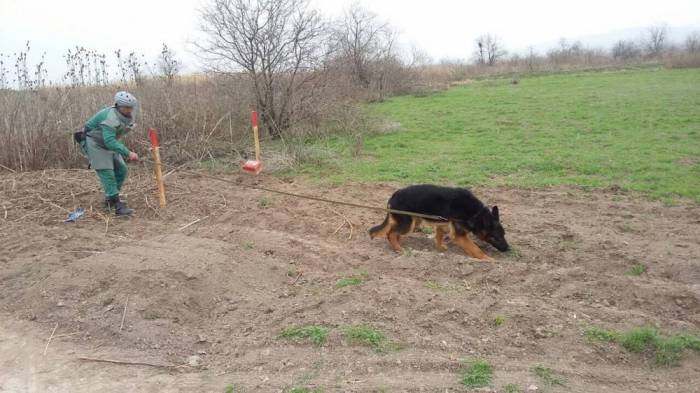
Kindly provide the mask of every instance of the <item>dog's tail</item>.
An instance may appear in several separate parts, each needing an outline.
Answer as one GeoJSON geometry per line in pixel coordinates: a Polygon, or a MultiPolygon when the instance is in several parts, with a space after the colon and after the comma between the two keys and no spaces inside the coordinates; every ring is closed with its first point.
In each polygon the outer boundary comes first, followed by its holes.
{"type": "Polygon", "coordinates": [[[383,236],[387,233],[390,228],[389,222],[390,220],[390,214],[387,214],[383,222],[380,224],[369,229],[369,234],[371,239],[373,239],[379,236],[383,236]]]}

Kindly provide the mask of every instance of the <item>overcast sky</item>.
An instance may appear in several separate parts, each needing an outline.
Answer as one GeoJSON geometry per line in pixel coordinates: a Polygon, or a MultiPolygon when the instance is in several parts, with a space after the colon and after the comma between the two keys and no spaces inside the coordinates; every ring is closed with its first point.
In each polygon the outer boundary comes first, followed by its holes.
{"type": "MultiPolygon", "coordinates": [[[[373,0],[360,2],[399,30],[401,41],[405,47],[415,45],[424,49],[436,60],[443,58],[469,58],[475,37],[486,32],[500,36],[509,51],[522,51],[531,45],[542,52],[563,37],[582,40],[598,45],[619,38],[634,38],[643,27],[664,22],[671,28],[671,38],[679,39],[690,30],[700,30],[700,0],[668,0],[662,1],[616,0],[560,1],[548,0],[494,0],[479,2],[451,0],[414,1],[398,0],[373,0]]],[[[150,60],[157,55],[164,41],[176,50],[190,71],[196,70],[196,61],[192,53],[191,41],[196,39],[199,9],[207,0],[121,0],[113,1],[67,0],[0,0],[0,51],[9,54],[20,49],[25,41],[31,41],[34,60],[44,51],[52,75],[63,70],[61,57],[68,48],[80,45],[109,54],[117,48],[144,53],[150,60]]],[[[312,4],[329,17],[337,16],[350,4],[349,0],[312,0],[312,4]]]]}

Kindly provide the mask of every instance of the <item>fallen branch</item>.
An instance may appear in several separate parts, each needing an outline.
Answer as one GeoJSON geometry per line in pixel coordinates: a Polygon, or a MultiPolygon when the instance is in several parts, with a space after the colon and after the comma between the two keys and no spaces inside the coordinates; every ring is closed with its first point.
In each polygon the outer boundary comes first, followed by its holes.
{"type": "Polygon", "coordinates": [[[188,224],[183,226],[184,227],[179,228],[179,231],[182,231],[187,228],[198,223],[203,220],[207,219],[210,216],[206,216],[192,222],[188,224]]]}
{"type": "Polygon", "coordinates": [[[54,338],[58,338],[71,336],[76,335],[81,333],[83,332],[72,332],[74,333],[70,333],[62,334],[54,336],[54,338]]]}
{"type": "Polygon", "coordinates": [[[58,323],[56,323],[55,327],[54,327],[50,336],[45,347],[43,354],[45,356],[46,354],[50,343],[58,326],[58,323]]]}
{"type": "MultiPolygon", "coordinates": [[[[354,226],[346,216],[335,210],[332,210],[334,213],[338,215],[344,219],[345,223],[347,223],[350,228],[350,233],[348,239],[349,240],[351,240],[354,232],[354,226]]],[[[338,229],[336,231],[334,234],[341,228],[342,228],[343,225],[340,225],[342,226],[338,229]]]]}
{"type": "Polygon", "coordinates": [[[46,199],[39,195],[37,195],[38,200],[39,199],[43,202],[56,208],[64,211],[70,213],[70,210],[69,210],[50,201],[46,199]]]}
{"type": "Polygon", "coordinates": [[[178,368],[175,365],[159,364],[137,361],[135,362],[129,361],[122,361],[118,360],[104,359],[84,357],[79,357],[78,360],[85,361],[99,362],[115,364],[128,365],[132,365],[147,366],[161,368],[178,368]]]}
{"type": "Polygon", "coordinates": [[[101,213],[98,211],[92,211],[92,206],[91,208],[91,212],[92,212],[99,217],[105,221],[105,233],[108,233],[109,227],[110,219],[109,215],[105,215],[101,213]]]}
{"type": "Polygon", "coordinates": [[[4,169],[13,173],[16,173],[16,170],[12,169],[1,164],[0,163],[0,167],[4,169]]]}
{"type": "Polygon", "coordinates": [[[341,223],[336,229],[333,233],[333,235],[336,235],[346,224],[345,220],[344,222],[343,220],[341,223]]]}
{"type": "Polygon", "coordinates": [[[123,314],[120,327],[119,329],[120,333],[122,331],[125,319],[125,317],[127,309],[129,296],[127,295],[124,307],[123,314]]]}

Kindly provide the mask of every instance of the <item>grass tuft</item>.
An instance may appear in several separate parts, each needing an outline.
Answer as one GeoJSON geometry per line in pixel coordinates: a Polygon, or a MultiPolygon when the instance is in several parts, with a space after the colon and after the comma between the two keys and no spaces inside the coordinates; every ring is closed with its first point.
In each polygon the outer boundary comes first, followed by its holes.
{"type": "Polygon", "coordinates": [[[337,289],[346,287],[351,286],[359,285],[367,281],[369,277],[367,273],[363,272],[358,275],[354,275],[350,277],[340,279],[336,282],[335,286],[337,289]]]}
{"type": "Polygon", "coordinates": [[[298,341],[302,341],[307,340],[318,346],[323,345],[326,341],[328,333],[328,329],[320,326],[308,325],[309,326],[294,327],[290,327],[283,330],[278,334],[278,338],[283,338],[298,341]]]}
{"type": "Polygon", "coordinates": [[[376,352],[384,352],[389,349],[390,346],[385,334],[378,330],[372,328],[366,325],[355,325],[353,326],[347,326],[342,329],[343,335],[353,341],[359,342],[370,347],[376,352]]]}
{"type": "Polygon", "coordinates": [[[265,197],[263,197],[258,201],[258,205],[260,209],[265,209],[272,206],[272,204],[271,200],[265,197]]]}
{"type": "Polygon", "coordinates": [[[650,327],[637,327],[639,328],[634,328],[627,332],[623,333],[620,339],[620,344],[626,349],[631,352],[641,352],[645,349],[651,346],[659,339],[657,329],[650,327]]]}
{"type": "Polygon", "coordinates": [[[641,264],[636,264],[634,265],[633,265],[627,270],[625,274],[629,276],[639,276],[646,272],[647,270],[646,266],[645,266],[641,264]]]}
{"type": "Polygon", "coordinates": [[[462,374],[461,383],[470,388],[475,388],[486,387],[491,383],[493,371],[493,366],[484,360],[472,360],[468,361],[465,361],[464,367],[462,374]]]}
{"type": "Polygon", "coordinates": [[[585,330],[585,334],[590,340],[595,341],[613,342],[619,339],[620,333],[616,331],[612,330],[607,330],[602,328],[596,327],[590,327],[585,330]]]}
{"type": "Polygon", "coordinates": [[[565,386],[565,379],[554,372],[551,368],[547,368],[541,365],[536,365],[532,370],[535,375],[540,378],[543,383],[548,386],[556,386],[554,385],[565,386]]]}
{"type": "Polygon", "coordinates": [[[667,367],[671,367],[678,366],[682,355],[684,351],[689,350],[700,352],[700,337],[684,334],[665,336],[661,335],[654,327],[637,327],[625,332],[619,332],[612,330],[608,330],[596,327],[590,327],[585,330],[585,335],[591,340],[610,342],[617,342],[625,349],[630,352],[638,353],[647,352],[654,356],[656,365],[667,367]]]}
{"type": "Polygon", "coordinates": [[[520,388],[518,385],[511,383],[510,383],[503,386],[503,391],[506,393],[518,393],[520,392],[520,388]]]}
{"type": "Polygon", "coordinates": [[[289,390],[289,393],[323,393],[323,390],[319,388],[316,388],[312,390],[309,389],[304,387],[294,387],[289,390]]]}
{"type": "Polygon", "coordinates": [[[502,316],[496,316],[493,321],[493,323],[495,327],[499,327],[503,325],[505,321],[505,318],[502,316]]]}

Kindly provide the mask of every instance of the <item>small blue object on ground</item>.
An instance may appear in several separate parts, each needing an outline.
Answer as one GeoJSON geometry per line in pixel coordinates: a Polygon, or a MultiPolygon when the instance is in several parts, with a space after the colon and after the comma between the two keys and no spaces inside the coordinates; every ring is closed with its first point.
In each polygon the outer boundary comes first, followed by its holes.
{"type": "Polygon", "coordinates": [[[76,221],[84,215],[85,211],[83,208],[79,208],[75,211],[70,213],[68,217],[64,222],[65,223],[75,222],[76,221]]]}

